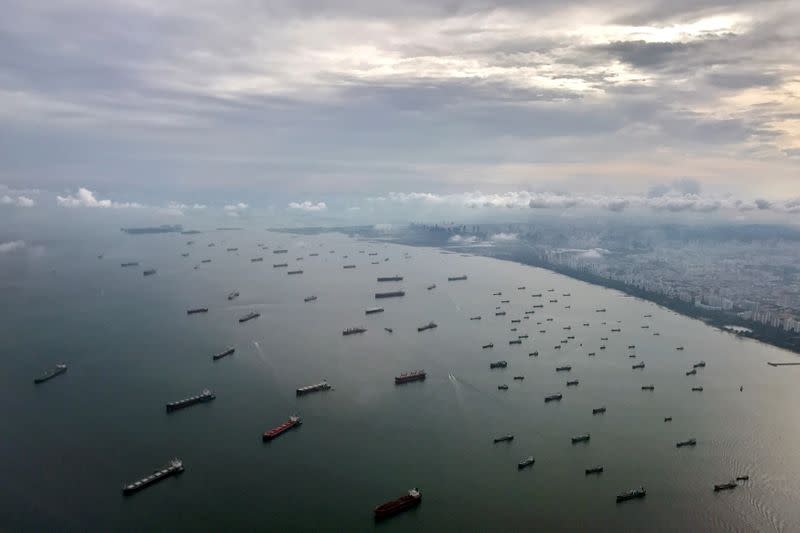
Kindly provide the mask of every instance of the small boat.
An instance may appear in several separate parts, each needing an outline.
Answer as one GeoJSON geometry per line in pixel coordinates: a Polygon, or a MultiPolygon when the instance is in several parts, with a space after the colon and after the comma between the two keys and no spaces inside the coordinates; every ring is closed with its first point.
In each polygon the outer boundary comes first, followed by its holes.
{"type": "Polygon", "coordinates": [[[156,269],[150,269],[143,271],[143,276],[150,276],[156,274],[156,269]]]}
{"type": "Polygon", "coordinates": [[[716,492],[726,490],[730,490],[736,488],[738,485],[736,481],[732,480],[726,483],[718,484],[714,484],[714,491],[716,492]]]}
{"type": "Polygon", "coordinates": [[[533,465],[535,461],[535,460],[532,456],[528,456],[528,457],[518,463],[518,469],[521,469],[520,470],[533,465]]]}
{"type": "Polygon", "coordinates": [[[504,384],[498,386],[498,390],[508,390],[508,385],[504,384]]]}
{"type": "Polygon", "coordinates": [[[593,415],[598,414],[602,414],[606,412],[606,408],[604,405],[603,407],[595,408],[593,408],[592,413],[593,415]]]}
{"type": "Polygon", "coordinates": [[[691,446],[695,446],[696,444],[696,439],[692,438],[682,441],[676,443],[676,447],[681,448],[679,447],[691,446]]]}
{"type": "Polygon", "coordinates": [[[494,443],[504,442],[508,442],[513,441],[514,437],[514,435],[510,434],[506,434],[506,435],[499,437],[494,438],[494,443]]]}
{"type": "Polygon", "coordinates": [[[598,467],[594,467],[585,469],[585,475],[598,474],[603,473],[605,467],[601,466],[596,466],[598,467]]]}
{"type": "Polygon", "coordinates": [[[587,434],[589,433],[581,435],[572,437],[571,440],[573,444],[574,444],[582,442],[586,442],[590,440],[590,434],[587,434]]]}
{"type": "Polygon", "coordinates": [[[631,490],[616,496],[617,503],[627,501],[633,499],[637,499],[642,498],[646,496],[646,491],[644,487],[639,487],[639,488],[631,490]]]}

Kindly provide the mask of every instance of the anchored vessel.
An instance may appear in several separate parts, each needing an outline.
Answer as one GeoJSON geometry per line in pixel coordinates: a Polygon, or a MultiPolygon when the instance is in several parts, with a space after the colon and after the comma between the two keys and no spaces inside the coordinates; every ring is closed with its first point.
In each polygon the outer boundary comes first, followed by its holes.
{"type": "Polygon", "coordinates": [[[632,364],[632,369],[643,369],[645,368],[645,364],[644,362],[640,362],[640,363],[633,365],[632,364]]]}
{"type": "Polygon", "coordinates": [[[374,509],[374,516],[376,520],[381,520],[412,508],[418,505],[421,501],[421,492],[416,488],[411,488],[407,494],[397,499],[385,503],[378,506],[374,509]]]}
{"type": "Polygon", "coordinates": [[[703,391],[703,387],[701,386],[697,386],[699,387],[692,387],[692,391],[701,392],[703,391]]]}
{"type": "Polygon", "coordinates": [[[343,268],[346,269],[355,269],[356,267],[356,265],[354,264],[350,264],[346,265],[343,265],[343,268]]]}
{"type": "Polygon", "coordinates": [[[718,484],[714,484],[714,490],[715,492],[724,490],[728,490],[736,488],[738,485],[736,481],[732,480],[726,483],[718,484]]]}
{"type": "Polygon", "coordinates": [[[178,474],[184,471],[183,463],[180,459],[174,458],[167,465],[155,471],[150,475],[139,480],[123,486],[122,491],[124,495],[132,494],[170,476],[178,474]]]}
{"type": "Polygon", "coordinates": [[[292,275],[303,274],[303,270],[292,270],[287,272],[288,275],[292,275]]]}
{"type": "Polygon", "coordinates": [[[696,444],[696,439],[692,438],[676,443],[676,447],[681,448],[679,447],[691,446],[695,446],[696,444]]]}
{"type": "Polygon", "coordinates": [[[506,368],[508,363],[504,360],[502,360],[496,362],[490,363],[490,369],[501,368],[506,368]]]}
{"type": "Polygon", "coordinates": [[[384,298],[397,297],[401,297],[405,295],[405,291],[400,290],[398,291],[383,292],[375,293],[375,298],[384,298]]]}
{"type": "Polygon", "coordinates": [[[642,390],[646,390],[653,391],[654,389],[654,385],[645,385],[641,387],[642,390]]]}
{"type": "Polygon", "coordinates": [[[532,456],[528,456],[528,457],[518,463],[518,469],[523,469],[534,464],[535,460],[532,456]]]}
{"type": "Polygon", "coordinates": [[[230,302],[230,300],[234,300],[235,298],[239,297],[240,294],[239,291],[232,291],[232,292],[228,294],[227,298],[230,302]]]}
{"type": "Polygon", "coordinates": [[[258,257],[254,258],[251,258],[250,261],[253,262],[263,262],[263,257],[258,257]]]}
{"type": "Polygon", "coordinates": [[[593,416],[595,414],[601,414],[606,412],[606,408],[604,405],[603,407],[595,408],[593,408],[592,412],[593,416]]]}
{"type": "Polygon", "coordinates": [[[201,313],[206,313],[208,312],[208,308],[203,307],[201,308],[196,308],[188,309],[187,311],[187,315],[189,315],[201,313]]]}
{"type": "Polygon", "coordinates": [[[317,296],[313,295],[304,298],[304,302],[309,302],[317,300],[317,296]]]}
{"type": "Polygon", "coordinates": [[[697,373],[696,369],[693,368],[692,370],[686,372],[686,376],[696,375],[697,373]]]}
{"type": "Polygon", "coordinates": [[[562,394],[558,393],[560,394],[556,394],[550,395],[545,397],[545,403],[551,402],[554,401],[560,401],[562,398],[562,394]]]}
{"type": "Polygon", "coordinates": [[[470,320],[481,320],[481,316],[473,316],[475,317],[470,317],[470,320]]]}
{"type": "Polygon", "coordinates": [[[422,381],[426,379],[426,373],[423,369],[401,374],[395,377],[395,384],[403,384],[415,381],[422,381]]]}
{"type": "Polygon", "coordinates": [[[292,415],[287,421],[274,428],[263,433],[262,438],[263,441],[270,441],[286,432],[287,431],[302,424],[302,419],[297,415],[292,415]]]}
{"type": "Polygon", "coordinates": [[[121,263],[121,267],[130,267],[137,266],[140,264],[137,262],[124,262],[126,263],[121,263]]]}
{"type": "Polygon", "coordinates": [[[418,332],[420,332],[431,329],[437,328],[438,326],[437,324],[431,321],[431,322],[422,326],[418,327],[418,332]]]}
{"type": "Polygon", "coordinates": [[[212,358],[213,360],[217,360],[232,354],[236,351],[234,347],[228,347],[227,349],[219,353],[213,355],[212,358]]]}
{"type": "Polygon", "coordinates": [[[482,348],[485,349],[492,348],[494,347],[493,343],[488,343],[490,344],[483,345],[482,348]]]}
{"type": "Polygon", "coordinates": [[[604,471],[604,467],[602,466],[596,466],[598,467],[587,468],[585,471],[585,475],[596,474],[602,473],[604,471]]]}
{"type": "Polygon", "coordinates": [[[572,437],[571,440],[573,444],[582,442],[586,442],[590,440],[590,435],[589,433],[581,435],[572,437]]]}
{"type": "Polygon", "coordinates": [[[520,381],[525,379],[525,376],[520,375],[512,377],[515,380],[520,380],[520,381]]]}
{"type": "Polygon", "coordinates": [[[284,254],[288,252],[288,250],[284,249],[275,249],[277,250],[273,250],[273,254],[284,254]]]}
{"type": "Polygon", "coordinates": [[[397,275],[393,276],[383,277],[378,277],[377,280],[379,282],[385,282],[402,281],[404,277],[397,275]]]}
{"type": "Polygon", "coordinates": [[[241,323],[243,323],[256,318],[260,316],[260,313],[256,312],[251,312],[237,320],[241,323]]]}
{"type": "Polygon", "coordinates": [[[571,371],[572,367],[569,365],[564,365],[556,368],[556,372],[567,371],[571,371]]]}
{"type": "Polygon", "coordinates": [[[296,395],[300,396],[314,392],[322,391],[331,389],[331,387],[326,381],[322,381],[322,382],[315,384],[302,387],[296,389],[296,395]]]}
{"type": "Polygon", "coordinates": [[[459,276],[454,276],[448,277],[448,281],[456,281],[467,280],[467,276],[466,275],[463,275],[459,276]]]}
{"type": "Polygon", "coordinates": [[[508,390],[508,388],[509,388],[507,384],[501,384],[503,385],[499,385],[498,388],[500,390],[508,390]]]}
{"type": "Polygon", "coordinates": [[[512,340],[509,341],[509,345],[521,344],[522,342],[520,338],[512,340]]]}
{"type": "Polygon", "coordinates": [[[209,389],[204,389],[201,394],[166,404],[166,411],[170,412],[191,406],[198,403],[208,402],[215,399],[216,397],[209,389]]]}
{"type": "Polygon", "coordinates": [[[576,386],[579,384],[579,380],[570,380],[565,384],[568,386],[576,386]]]}
{"type": "Polygon", "coordinates": [[[700,361],[700,362],[694,364],[693,367],[694,368],[703,368],[707,365],[706,364],[704,361],[700,361]]]}
{"type": "Polygon", "coordinates": [[[277,264],[273,264],[273,268],[279,268],[288,267],[288,263],[281,263],[277,264]]]}
{"type": "Polygon", "coordinates": [[[514,439],[514,435],[510,434],[506,434],[506,435],[499,437],[494,438],[494,443],[505,442],[509,442],[513,440],[514,439]]]}
{"type": "Polygon", "coordinates": [[[427,290],[432,290],[436,288],[436,284],[432,284],[427,287],[427,290]]]}
{"type": "Polygon", "coordinates": [[[150,276],[156,274],[156,269],[148,269],[144,271],[143,272],[143,276],[150,276]]]}
{"type": "Polygon", "coordinates": [[[642,498],[646,496],[646,491],[644,487],[639,487],[639,488],[628,491],[621,494],[617,495],[616,499],[617,503],[626,501],[628,500],[642,498]]]}
{"type": "Polygon", "coordinates": [[[354,334],[358,334],[366,332],[367,330],[366,328],[358,327],[351,327],[353,328],[348,328],[344,330],[343,330],[342,334],[345,336],[354,334]]]}
{"type": "Polygon", "coordinates": [[[57,364],[53,369],[48,371],[42,375],[34,379],[34,384],[39,384],[47,381],[67,371],[67,364],[57,364]]]}
{"type": "Polygon", "coordinates": [[[201,260],[201,263],[210,263],[211,261],[211,259],[205,259],[201,260]]]}

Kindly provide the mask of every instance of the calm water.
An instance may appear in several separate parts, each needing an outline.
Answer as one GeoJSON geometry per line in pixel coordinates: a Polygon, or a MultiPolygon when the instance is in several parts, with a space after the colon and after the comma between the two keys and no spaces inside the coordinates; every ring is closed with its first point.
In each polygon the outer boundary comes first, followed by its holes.
{"type": "Polygon", "coordinates": [[[0,530],[241,530],[306,531],[623,530],[630,531],[795,530],[800,527],[799,367],[771,368],[765,361],[794,359],[792,354],[725,334],[642,301],[530,267],[490,259],[352,240],[340,235],[298,237],[255,231],[194,235],[115,236],[110,245],[54,246],[21,264],[0,263],[0,342],[3,415],[0,419],[0,530]],[[415,486],[424,493],[421,507],[375,527],[371,508],[415,486]],[[119,489],[176,456],[184,460],[187,471],[128,498],[119,489]],[[197,393],[207,386],[217,394],[217,400],[166,416],[164,403],[197,393]],[[266,445],[260,434],[296,412],[304,417],[305,425],[266,445]],[[407,290],[405,298],[377,301],[386,312],[365,317],[364,308],[377,305],[372,293],[397,287],[407,290]],[[70,365],[67,374],[38,387],[31,378],[62,360],[70,365]],[[427,382],[395,387],[393,376],[419,367],[428,370],[427,382]],[[326,378],[336,389],[296,399],[294,388],[326,378]],[[649,490],[646,499],[615,505],[615,494],[643,484],[649,490]],[[712,486],[746,473],[751,479],[732,492],[713,493],[712,486]],[[542,292],[544,307],[519,324],[510,324],[538,301],[530,294],[542,292]],[[285,260],[305,271],[297,277],[271,266],[285,260]],[[232,344],[235,355],[213,363],[211,355],[232,344]],[[240,325],[236,319],[252,309],[261,312],[261,318],[240,325]],[[377,275],[405,275],[402,283],[375,283],[377,275]],[[492,437],[511,432],[517,436],[511,444],[492,444],[492,437]],[[360,324],[369,332],[343,338],[341,330],[360,324]],[[709,365],[690,378],[684,373],[702,358],[709,365]],[[591,442],[572,446],[570,436],[589,432],[591,442]],[[531,454],[536,465],[520,472],[515,464],[531,454]],[[187,307],[209,306],[209,314],[186,316],[187,307]],[[697,447],[676,449],[676,441],[696,437],[697,447]],[[601,476],[584,476],[585,467],[604,465],[601,476]],[[545,395],[562,391],[564,401],[544,404],[545,395]],[[489,371],[489,362],[507,359],[508,369],[489,371]],[[433,319],[439,328],[418,334],[416,328],[433,319]],[[530,334],[520,347],[507,345],[518,334],[530,334]],[[140,268],[120,268],[121,261],[140,260],[140,268]],[[449,283],[446,276],[464,273],[469,280],[449,283]],[[238,288],[241,298],[229,303],[225,295],[238,288]],[[569,374],[554,372],[564,362],[574,367],[569,374]],[[141,270],[153,266],[159,273],[144,279],[141,270]],[[607,406],[607,414],[592,416],[592,407],[607,406]],[[288,247],[288,255],[272,255],[275,247],[288,247]],[[569,335],[576,336],[559,350],[552,349],[569,335]],[[498,304],[508,312],[503,318],[493,315],[498,304]],[[564,387],[567,379],[580,379],[579,387],[564,387]],[[642,384],[655,384],[655,392],[640,391],[642,384]],[[638,360],[647,363],[644,370],[630,369],[638,360]],[[256,241],[271,246],[268,252],[257,250],[256,241]],[[627,357],[633,343],[638,359],[627,357]],[[193,269],[205,257],[214,261],[193,269]]]}

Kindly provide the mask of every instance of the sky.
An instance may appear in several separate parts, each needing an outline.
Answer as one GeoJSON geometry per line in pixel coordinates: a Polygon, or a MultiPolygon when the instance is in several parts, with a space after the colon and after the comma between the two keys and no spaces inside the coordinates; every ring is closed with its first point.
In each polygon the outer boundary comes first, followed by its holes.
{"type": "Polygon", "coordinates": [[[738,218],[760,212],[800,220],[800,2],[740,0],[457,1],[197,0],[5,0],[0,21],[0,213],[36,209],[130,211],[165,218],[212,212],[236,219],[258,210],[299,220],[374,217],[390,211],[410,217],[500,208],[711,213],[725,211],[738,218]]]}

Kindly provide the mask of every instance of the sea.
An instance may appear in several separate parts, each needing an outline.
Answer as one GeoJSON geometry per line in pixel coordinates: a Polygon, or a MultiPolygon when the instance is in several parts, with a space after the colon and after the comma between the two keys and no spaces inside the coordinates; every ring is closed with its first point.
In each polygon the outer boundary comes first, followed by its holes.
{"type": "Polygon", "coordinates": [[[724,332],[646,302],[541,269],[495,259],[327,233],[300,235],[253,229],[195,234],[87,235],[80,245],[49,245],[22,258],[0,257],[0,400],[0,530],[21,531],[800,531],[800,367],[771,367],[766,362],[797,361],[796,355],[724,332]],[[126,497],[120,487],[150,474],[173,458],[181,458],[186,471],[126,497]],[[413,489],[422,491],[420,506],[376,524],[372,509],[413,489]],[[215,393],[216,400],[166,414],[165,404],[207,390],[215,393]],[[304,424],[265,444],[260,437],[296,413],[304,424]],[[393,377],[420,368],[428,373],[425,381],[396,386],[393,377]],[[60,362],[70,367],[66,373],[38,386],[32,380],[60,362]],[[332,390],[297,397],[295,389],[326,379],[332,390]],[[647,490],[644,498],[617,504],[615,495],[641,486],[647,490]],[[714,485],[749,475],[731,491],[714,492],[714,485]],[[404,290],[404,297],[375,300],[376,291],[404,290]],[[235,346],[235,354],[214,362],[211,355],[235,346]],[[533,455],[535,465],[519,471],[517,462],[533,455]],[[342,330],[359,325],[368,331],[344,337],[342,330]],[[403,276],[400,282],[376,282],[377,276],[403,276]],[[237,319],[254,310],[260,317],[243,324],[237,319]],[[590,441],[573,445],[571,437],[589,433],[590,441]],[[545,396],[561,392],[563,400],[545,404],[545,396]],[[208,307],[208,314],[186,315],[193,307],[208,307]],[[585,475],[585,469],[602,465],[602,475],[585,475]],[[677,448],[676,442],[691,438],[697,446],[677,448]],[[493,438],[511,433],[512,442],[494,443],[493,438]],[[416,329],[432,320],[439,327],[421,332],[416,329]],[[507,369],[489,369],[498,360],[508,361],[507,369]],[[386,310],[366,316],[365,309],[376,305],[386,310]],[[706,366],[686,375],[701,360],[706,366]]]}

